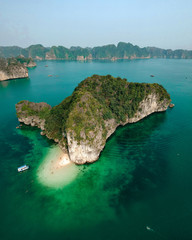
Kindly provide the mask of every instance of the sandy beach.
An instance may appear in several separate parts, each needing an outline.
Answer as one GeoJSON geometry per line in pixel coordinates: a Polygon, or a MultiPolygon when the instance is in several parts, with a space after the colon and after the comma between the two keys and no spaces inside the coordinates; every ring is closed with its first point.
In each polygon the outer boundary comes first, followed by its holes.
{"type": "Polygon", "coordinates": [[[49,170],[51,171],[51,174],[55,174],[55,172],[56,172],[60,169],[64,167],[69,164],[73,164],[72,163],[69,159],[69,158],[68,154],[62,152],[58,157],[56,154],[55,159],[54,159],[50,162],[52,163],[49,170]]]}
{"type": "Polygon", "coordinates": [[[42,162],[38,169],[37,174],[38,179],[40,183],[49,187],[59,188],[64,186],[70,183],[75,179],[78,174],[79,170],[78,166],[73,163],[69,160],[68,154],[64,153],[58,146],[53,146],[48,152],[42,162]]]}

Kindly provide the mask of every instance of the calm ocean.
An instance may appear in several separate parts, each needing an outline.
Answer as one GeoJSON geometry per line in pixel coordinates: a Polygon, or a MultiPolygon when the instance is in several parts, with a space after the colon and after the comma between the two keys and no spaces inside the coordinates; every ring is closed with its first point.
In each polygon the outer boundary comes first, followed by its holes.
{"type": "Polygon", "coordinates": [[[37,67],[29,70],[30,79],[22,79],[0,82],[0,214],[0,239],[56,240],[103,240],[124,239],[137,240],[192,240],[192,234],[192,85],[192,60],[152,59],[154,60],[139,60],[110,62],[106,61],[79,62],[59,61],[45,61],[37,62],[37,67]],[[46,102],[53,106],[59,103],[65,98],[71,94],[80,81],[94,74],[119,76],[133,82],[156,82],[163,85],[170,94],[175,107],[162,113],[155,113],[137,123],[119,127],[115,133],[108,139],[106,146],[99,159],[96,163],[77,167],[79,172],[74,179],[64,186],[60,187],[50,187],[43,184],[38,180],[38,168],[51,149],[55,147],[54,143],[41,136],[38,129],[27,127],[16,129],[18,123],[15,110],[15,104],[21,100],[28,100],[36,102],[46,102]],[[19,175],[16,168],[23,164],[29,164],[31,169],[19,175]],[[151,231],[147,230],[146,226],[150,227],[151,231]],[[149,77],[152,73],[155,77],[149,77]]]}

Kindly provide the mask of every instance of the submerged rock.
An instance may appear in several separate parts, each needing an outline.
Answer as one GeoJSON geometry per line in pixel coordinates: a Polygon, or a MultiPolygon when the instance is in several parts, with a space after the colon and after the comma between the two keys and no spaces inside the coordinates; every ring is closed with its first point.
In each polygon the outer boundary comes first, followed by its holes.
{"type": "Polygon", "coordinates": [[[176,104],[170,103],[169,106],[169,108],[173,108],[175,105],[176,104]]]}

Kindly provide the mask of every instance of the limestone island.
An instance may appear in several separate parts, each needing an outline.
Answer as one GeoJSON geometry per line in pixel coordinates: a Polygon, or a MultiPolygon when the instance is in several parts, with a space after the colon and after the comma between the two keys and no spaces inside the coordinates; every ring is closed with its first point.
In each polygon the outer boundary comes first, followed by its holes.
{"type": "Polygon", "coordinates": [[[110,75],[104,76],[94,75],[84,80],[77,86],[72,94],[56,106],[52,107],[46,103],[35,103],[24,100],[16,104],[16,110],[19,121],[27,125],[36,126],[42,130],[41,134],[46,135],[49,139],[53,139],[73,163],[80,164],[90,163],[97,160],[106,143],[106,141],[109,137],[115,131],[118,126],[136,122],[155,112],[165,111],[168,107],[171,101],[170,96],[164,88],[160,84],[133,83],[119,77],[115,78],[110,75]]]}
{"type": "Polygon", "coordinates": [[[10,58],[4,59],[6,58],[0,58],[0,81],[3,81],[13,79],[24,78],[28,78],[28,70],[27,68],[35,67],[36,65],[36,63],[31,59],[33,58],[24,58],[23,56],[19,56],[15,58],[10,58]]]}

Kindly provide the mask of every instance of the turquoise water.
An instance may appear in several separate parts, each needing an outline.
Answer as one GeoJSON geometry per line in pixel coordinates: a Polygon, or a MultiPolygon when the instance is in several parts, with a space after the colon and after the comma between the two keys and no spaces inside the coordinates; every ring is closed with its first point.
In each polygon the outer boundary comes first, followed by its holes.
{"type": "Polygon", "coordinates": [[[192,231],[191,227],[192,217],[192,110],[192,60],[173,60],[155,59],[153,60],[141,60],[110,62],[78,62],[50,61],[38,62],[37,67],[29,70],[30,79],[23,79],[7,81],[0,83],[0,102],[1,106],[0,119],[0,208],[0,239],[4,240],[13,239],[68,239],[72,240],[77,239],[127,239],[136,240],[181,239],[185,240],[192,239],[192,231]],[[80,81],[93,74],[109,74],[126,78],[130,81],[145,82],[156,82],[161,84],[168,90],[176,107],[163,113],[154,114],[137,123],[118,128],[108,141],[105,148],[97,162],[90,165],[78,166],[78,173],[75,178],[63,187],[49,187],[42,184],[38,178],[38,170],[49,151],[55,147],[53,142],[40,135],[38,129],[27,127],[16,129],[18,123],[15,113],[15,104],[19,101],[25,99],[38,102],[44,101],[52,105],[56,105],[71,93],[80,81]],[[31,166],[30,170],[21,174],[17,174],[17,167],[23,164],[27,164],[31,166]],[[154,231],[146,231],[146,226],[150,226],[154,231]],[[151,78],[152,73],[155,77],[151,78]]]}

